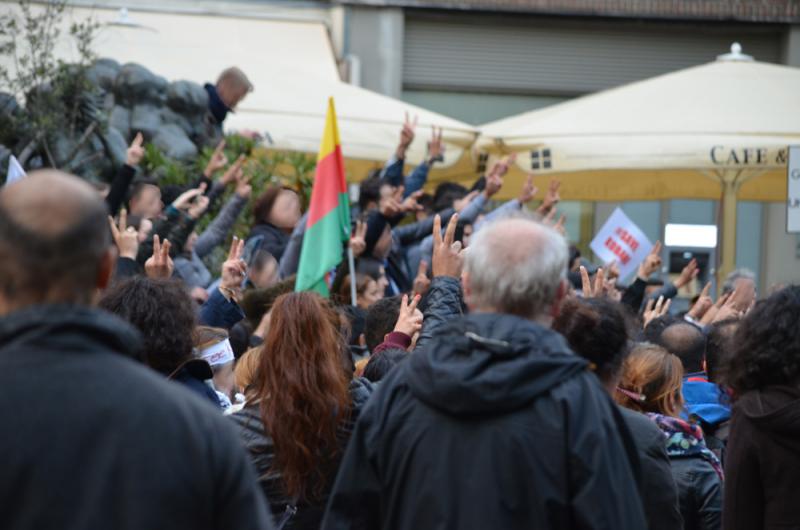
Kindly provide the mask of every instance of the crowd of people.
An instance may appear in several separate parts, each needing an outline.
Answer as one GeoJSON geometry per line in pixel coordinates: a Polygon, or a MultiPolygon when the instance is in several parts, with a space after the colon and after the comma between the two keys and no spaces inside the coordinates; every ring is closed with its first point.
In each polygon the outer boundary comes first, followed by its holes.
{"type": "MultiPolygon", "coordinates": [[[[671,310],[671,299],[698,276],[698,263],[691,261],[674,282],[661,281],[660,244],[654,247],[629,285],[622,285],[615,264],[591,265],[565,237],[557,181],[544,191],[534,212],[527,209],[538,193],[530,178],[512,201],[494,203],[512,159],[499,160],[469,188],[447,182],[426,193],[427,173],[443,154],[441,131],[433,131],[426,160],[406,176],[405,155],[415,138],[414,123],[406,119],[396,151],[384,167],[361,183],[348,244],[356,259],[352,270],[345,259],[330,275],[330,298],[293,289],[307,220],[296,190],[274,185],[255,198],[242,158],[229,162],[220,143],[198,180],[182,189],[139,175],[144,139],[137,134],[117,178],[103,191],[57,170],[39,170],[0,191],[0,415],[5,427],[0,446],[7,458],[0,472],[3,528],[387,529],[486,528],[716,530],[800,528],[800,507],[794,500],[800,481],[800,286],[787,286],[760,298],[752,273],[732,272],[715,301],[708,284],[685,313],[671,310]],[[250,201],[255,221],[247,238],[232,237],[232,228],[250,201]],[[223,245],[229,252],[219,271],[209,270],[204,258],[223,245]],[[196,225],[221,200],[217,215],[197,234],[196,225]]],[[[225,96],[213,101],[227,109],[225,96]]]]}

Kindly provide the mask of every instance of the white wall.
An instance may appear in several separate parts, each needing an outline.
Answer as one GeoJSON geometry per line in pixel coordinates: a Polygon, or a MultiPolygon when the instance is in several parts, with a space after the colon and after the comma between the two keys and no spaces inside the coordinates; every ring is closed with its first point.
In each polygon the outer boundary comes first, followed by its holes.
{"type": "Polygon", "coordinates": [[[782,203],[769,203],[765,208],[764,236],[765,240],[764,249],[763,283],[768,288],[776,284],[793,283],[800,284],[800,234],[786,234],[786,206],[782,203]]]}

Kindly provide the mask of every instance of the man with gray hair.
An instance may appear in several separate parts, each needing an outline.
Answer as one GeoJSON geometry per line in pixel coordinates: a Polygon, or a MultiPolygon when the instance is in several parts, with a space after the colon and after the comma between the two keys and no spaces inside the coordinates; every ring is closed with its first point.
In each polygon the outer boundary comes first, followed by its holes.
{"type": "Polygon", "coordinates": [[[206,83],[204,87],[209,97],[208,105],[209,111],[209,125],[222,132],[222,125],[229,112],[234,112],[237,106],[249,92],[253,91],[254,87],[243,71],[237,67],[229,67],[220,74],[215,84],[206,83]]]}
{"type": "Polygon", "coordinates": [[[384,379],[359,418],[341,465],[323,523],[323,530],[366,528],[398,529],[489,528],[516,529],[639,529],[647,527],[637,489],[638,461],[616,408],[582,358],[573,354],[563,338],[549,328],[566,294],[567,244],[561,235],[539,222],[522,218],[499,220],[476,234],[466,254],[454,237],[457,219],[453,217],[443,238],[437,217],[434,228],[433,279],[428,296],[423,336],[412,356],[384,379]],[[462,289],[469,315],[461,316],[462,289]]]}

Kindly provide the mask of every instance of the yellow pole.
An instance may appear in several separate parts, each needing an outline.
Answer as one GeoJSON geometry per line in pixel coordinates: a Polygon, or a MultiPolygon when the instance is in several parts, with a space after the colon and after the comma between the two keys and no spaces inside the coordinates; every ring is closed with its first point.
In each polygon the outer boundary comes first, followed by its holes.
{"type": "Polygon", "coordinates": [[[717,276],[718,282],[718,287],[721,287],[725,277],[735,268],[736,252],[737,199],[738,185],[733,181],[724,178],[722,181],[723,190],[721,206],[722,210],[722,246],[721,261],[717,276]]]}

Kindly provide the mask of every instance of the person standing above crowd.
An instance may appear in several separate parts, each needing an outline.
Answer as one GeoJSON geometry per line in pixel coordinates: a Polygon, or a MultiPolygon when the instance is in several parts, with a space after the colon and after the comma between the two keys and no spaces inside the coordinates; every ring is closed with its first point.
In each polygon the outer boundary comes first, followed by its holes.
{"type": "Polygon", "coordinates": [[[141,334],[120,319],[92,307],[99,291],[109,286],[115,260],[103,202],[91,185],[54,170],[31,172],[27,178],[0,190],[0,384],[4,390],[0,413],[5,435],[0,438],[0,451],[7,457],[0,469],[0,502],[3,528],[55,530],[97,528],[132,529],[272,529],[270,514],[259,494],[251,468],[233,430],[219,413],[179,386],[167,381],[140,363],[141,334]]]}
{"type": "MultiPolygon", "coordinates": [[[[613,403],[587,368],[587,362],[573,354],[562,337],[548,328],[566,292],[567,244],[553,229],[526,219],[502,220],[483,229],[472,240],[463,277],[465,298],[471,314],[438,326],[436,334],[384,378],[360,417],[343,460],[322,526],[324,530],[367,528],[398,529],[477,528],[527,529],[608,528],[641,530],[646,525],[633,468],[637,455],[628,453],[620,435],[613,403]]],[[[458,312],[463,254],[454,239],[458,216],[451,219],[443,239],[438,215],[434,224],[433,280],[429,297],[436,290],[450,290],[458,312]]]]}
{"type": "Polygon", "coordinates": [[[246,95],[255,89],[243,71],[237,67],[229,67],[220,74],[215,84],[206,83],[204,87],[208,95],[208,117],[207,121],[210,127],[217,130],[221,135],[223,123],[229,112],[233,112],[246,95]]]}
{"type": "Polygon", "coordinates": [[[723,523],[724,530],[748,530],[800,528],[800,504],[796,501],[800,488],[800,325],[800,285],[782,289],[759,303],[741,322],[733,337],[733,348],[726,376],[735,398],[725,465],[726,475],[723,523]]]}

